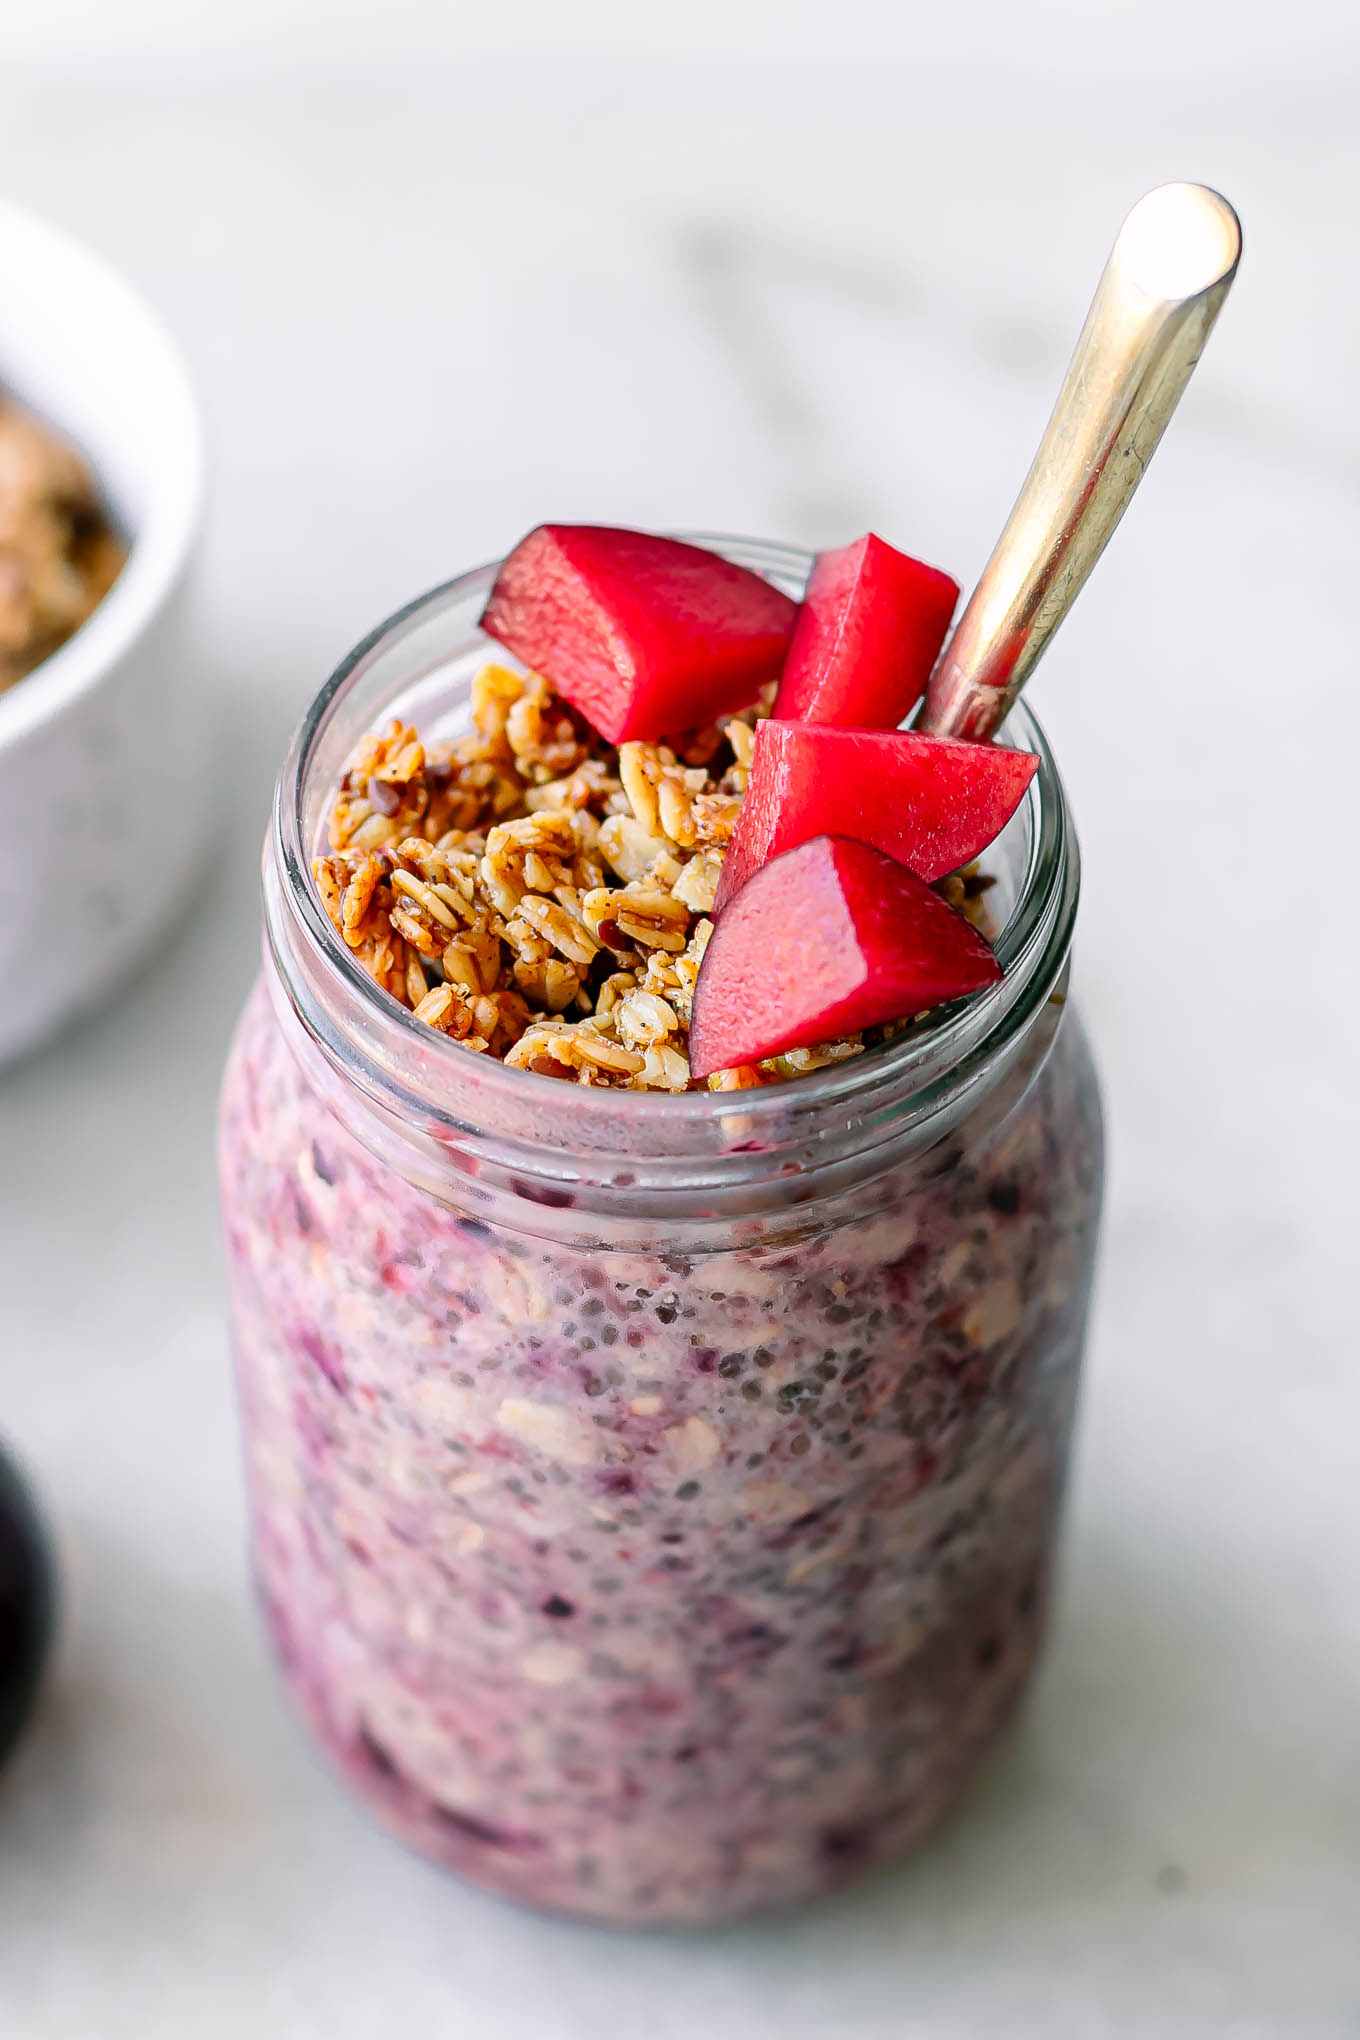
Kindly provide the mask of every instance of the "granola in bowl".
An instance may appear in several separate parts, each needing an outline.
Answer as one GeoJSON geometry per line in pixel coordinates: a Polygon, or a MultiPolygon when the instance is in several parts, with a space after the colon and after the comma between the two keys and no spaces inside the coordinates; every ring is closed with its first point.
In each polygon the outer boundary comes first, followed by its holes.
{"type": "MultiPolygon", "coordinates": [[[[424,743],[414,726],[397,720],[364,741],[332,804],[328,847],[313,863],[318,892],[337,931],[379,986],[423,1021],[473,1050],[498,1056],[512,1066],[583,1084],[679,1093],[693,1085],[687,1053],[690,1008],[724,859],[742,807],[757,722],[769,711],[772,688],[754,706],[674,742],[607,744],[540,676],[489,663],[474,678],[471,697],[472,732],[452,741],[424,743]]],[[[801,1075],[861,1053],[867,1037],[857,1034],[715,1073],[706,1084],[715,1091],[752,1087],[801,1075]]],[[[982,929],[989,879],[972,867],[939,882],[943,896],[982,929]]]]}
{"type": "Polygon", "coordinates": [[[24,678],[72,636],[108,593],[126,561],[126,549],[102,507],[88,464],[69,444],[13,402],[0,395],[0,693],[24,678]]]}

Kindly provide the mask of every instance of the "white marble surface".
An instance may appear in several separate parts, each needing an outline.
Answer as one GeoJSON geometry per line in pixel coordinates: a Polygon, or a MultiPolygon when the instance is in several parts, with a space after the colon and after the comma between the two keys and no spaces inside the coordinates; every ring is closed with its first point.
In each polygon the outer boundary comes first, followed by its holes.
{"type": "MultiPolygon", "coordinates": [[[[418,73],[320,71],[288,10],[284,66],[156,41],[145,0],[117,87],[30,26],[1,89],[0,183],[120,260],[174,324],[202,382],[216,439],[216,490],[201,587],[200,686],[222,718],[220,863],[177,942],[107,1016],[0,1080],[0,1425],[38,1478],[66,1561],[67,1633],[44,1715],[0,1789],[0,2034],[7,2040],[348,2040],[408,2033],[482,2040],[594,2040],[601,2031],[738,2040],[1194,2037],[1348,2040],[1360,2031],[1360,1390],[1352,1286],[1357,1222],[1353,829],[1360,287],[1349,255],[1360,169],[1351,111],[1360,40],[1348,8],[1294,8],[1276,40],[1237,36],[1235,111],[1208,93],[1209,15],[1186,9],[1189,72],[1162,75],[1113,30],[1024,117],[1040,57],[994,14],[987,107],[898,55],[830,70],[811,40],[767,65],[751,0],[733,0],[723,51],[618,49],[460,56],[445,33],[418,73]],[[1079,967],[1113,1119],[1110,1215],[1057,1639],[1023,1731],[955,1827],[917,1863],[797,1918],[703,1939],[614,1938],[521,1916],[447,1882],[370,1831],[314,1765],[284,1714],[248,1602],[209,1148],[216,1073],[254,959],[256,844],[285,731],[331,663],[377,616],[546,514],[741,529],[829,542],[866,526],[975,573],[1024,468],[1115,220],[1140,188],[1183,173],[1218,181],[1243,211],[1249,248],[1237,294],[1144,492],[1034,686],[1066,765],[1088,860],[1079,967]]],[[[62,0],[46,16],[106,37],[110,18],[62,0]]],[[[61,968],[61,904],[52,902],[51,951],[34,968],[61,968]]]]}

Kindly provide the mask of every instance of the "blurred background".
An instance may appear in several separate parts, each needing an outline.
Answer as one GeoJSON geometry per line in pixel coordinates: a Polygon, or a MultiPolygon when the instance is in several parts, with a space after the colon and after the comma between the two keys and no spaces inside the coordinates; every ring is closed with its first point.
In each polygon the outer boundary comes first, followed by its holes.
{"type": "Polygon", "coordinates": [[[20,2040],[403,2033],[582,2040],[609,2024],[678,2036],[1270,2035],[1339,2040],[1360,2031],[1360,1393],[1351,1276],[1360,1208],[1351,883],[1360,428],[1357,422],[1360,16],[1348,0],[975,3],[927,10],[867,0],[386,2],[48,0],[0,17],[0,192],[93,245],[156,305],[183,347],[209,423],[212,492],[196,579],[193,687],[215,724],[212,852],[180,932],[102,1016],[0,1076],[0,1428],[38,1488],[65,1568],[66,1627],[51,1693],[0,1792],[0,2034],[20,2040]],[[959,1822],[921,1861],[798,1919],[691,1942],[598,1935],[513,1914],[397,1853],[323,1779],[284,1716],[248,1602],[210,1152],[217,1073],[257,954],[256,866],[270,788],[291,725],[340,655],[392,608],[549,518],[725,530],[836,544],[868,528],[972,581],[1012,503],[1118,221],[1145,188],[1177,176],[1216,184],[1241,212],[1247,248],[1236,289],[1146,485],[1031,689],[1064,765],[1086,856],[1077,981],[1107,1083],[1112,1193],[1057,1639],[1023,1730],[959,1822]]]}

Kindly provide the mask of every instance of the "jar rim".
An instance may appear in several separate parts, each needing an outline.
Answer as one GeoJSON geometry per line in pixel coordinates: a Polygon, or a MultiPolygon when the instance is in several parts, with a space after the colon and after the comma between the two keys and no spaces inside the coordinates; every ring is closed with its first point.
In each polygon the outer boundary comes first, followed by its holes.
{"type": "MultiPolygon", "coordinates": [[[[289,1003],[325,1059],[385,1113],[448,1148],[511,1143],[520,1169],[559,1179],[568,1155],[654,1157],[660,1180],[678,1163],[703,1161],[728,1175],[756,1151],[769,1155],[830,1135],[838,1146],[886,1118],[896,1124],[937,1112],[948,1097],[975,1084],[1023,1033],[1054,989],[1066,964],[1079,893],[1079,855],[1065,794],[1043,727],[1022,703],[1011,711],[1006,738],[1041,761],[1023,802],[1029,816],[1027,860],[1007,922],[993,945],[1005,975],[998,984],[860,1055],[777,1085],[738,1092],[693,1091],[677,1095],[571,1085],[470,1051],[426,1025],[378,987],[334,929],[313,881],[303,805],[321,739],[358,680],[430,620],[488,594],[497,566],[495,562],[463,573],[415,598],[379,624],[340,662],[301,718],[279,775],[265,857],[266,936],[289,1003]]],[[[802,548],[706,533],[680,534],[800,591],[814,557],[802,548]]]]}

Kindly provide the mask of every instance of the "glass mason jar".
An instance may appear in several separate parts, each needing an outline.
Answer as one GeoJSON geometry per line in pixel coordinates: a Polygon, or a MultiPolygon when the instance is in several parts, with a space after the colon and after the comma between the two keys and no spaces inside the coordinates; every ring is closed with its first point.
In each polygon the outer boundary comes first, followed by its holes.
{"type": "MultiPolygon", "coordinates": [[[[1065,985],[1079,876],[1071,819],[1040,728],[1021,707],[1007,733],[1042,762],[1022,809],[989,853],[1005,982],[862,1057],[765,1090],[675,1096],[575,1087],[469,1053],[386,999],[337,938],[308,877],[332,791],[360,735],[395,712],[437,735],[458,728],[469,675],[489,648],[475,626],[494,570],[484,568],[417,600],[361,644],[316,699],[284,764],[265,860],[266,963],[232,1048],[222,1107],[222,1187],[258,1587],[284,1680],[319,1744],[359,1797],[399,1836],[458,1872],[514,1899],[618,1923],[710,1921],[818,1892],[915,1843],[969,1784],[1027,1686],[1043,1626],[1093,1262],[1101,1182],[1101,1122],[1095,1076],[1065,985]]],[[[797,594],[811,559],[781,546],[708,540],[797,594]]]]}

